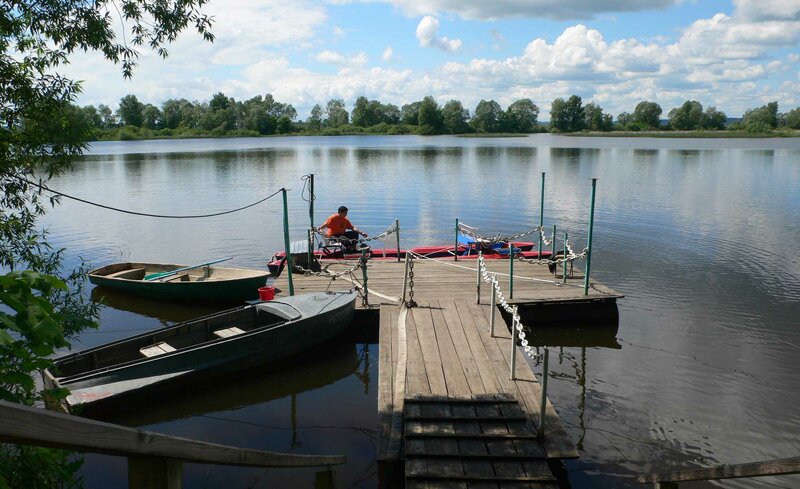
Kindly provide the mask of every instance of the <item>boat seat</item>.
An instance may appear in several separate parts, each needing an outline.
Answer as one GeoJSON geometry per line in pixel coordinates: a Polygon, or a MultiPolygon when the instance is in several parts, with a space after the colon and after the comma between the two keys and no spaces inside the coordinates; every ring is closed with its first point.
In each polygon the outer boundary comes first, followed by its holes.
{"type": "Polygon", "coordinates": [[[137,268],[133,268],[119,271],[107,275],[107,277],[112,278],[118,278],[136,280],[140,280],[144,278],[145,272],[145,268],[141,267],[137,268]]]}
{"type": "Polygon", "coordinates": [[[179,274],[166,278],[161,281],[165,282],[179,282],[188,281],[190,280],[189,275],[188,273],[182,273],[184,274],[179,274]]]}
{"type": "Polygon", "coordinates": [[[167,353],[172,352],[177,350],[174,347],[165,342],[160,342],[155,344],[144,347],[139,350],[141,354],[146,357],[153,357],[167,353]]]}
{"type": "Polygon", "coordinates": [[[232,327],[213,331],[214,335],[220,338],[226,338],[238,335],[244,333],[245,331],[237,327],[232,327]]]}

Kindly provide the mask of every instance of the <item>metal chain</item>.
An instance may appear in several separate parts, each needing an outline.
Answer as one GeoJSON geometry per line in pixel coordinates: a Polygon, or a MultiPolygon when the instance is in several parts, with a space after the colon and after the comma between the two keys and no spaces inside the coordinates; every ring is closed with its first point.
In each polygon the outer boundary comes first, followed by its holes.
{"type": "Polygon", "coordinates": [[[365,241],[380,240],[393,234],[397,232],[397,221],[395,221],[390,227],[380,234],[375,236],[363,238],[361,241],[365,241]]]}
{"type": "Polygon", "coordinates": [[[542,227],[541,226],[537,226],[525,232],[510,236],[504,236],[499,233],[490,237],[479,235],[472,230],[479,229],[459,222],[458,226],[459,232],[480,242],[491,243],[491,244],[509,242],[522,237],[541,231],[542,227]]]}
{"type": "Polygon", "coordinates": [[[408,280],[409,278],[409,300],[405,303],[409,307],[416,307],[417,305],[413,298],[414,296],[414,255],[410,253],[408,280]]]}
{"type": "Polygon", "coordinates": [[[353,273],[361,267],[360,259],[354,266],[347,270],[340,272],[333,273],[328,270],[334,264],[332,263],[325,266],[321,271],[317,272],[310,270],[306,269],[299,265],[293,265],[299,270],[302,275],[307,276],[314,276],[330,278],[333,280],[342,276],[353,273]]]}
{"type": "Polygon", "coordinates": [[[539,229],[543,244],[546,245],[550,245],[555,236],[555,233],[553,236],[549,241],[545,235],[544,228],[545,227],[540,227],[540,229],[539,229]]]}
{"type": "Polygon", "coordinates": [[[483,279],[486,283],[490,283],[494,285],[494,289],[497,297],[497,301],[503,309],[512,315],[512,325],[516,323],[517,334],[525,352],[530,358],[535,360],[539,358],[539,354],[533,352],[533,348],[529,345],[519,315],[514,308],[509,305],[505,299],[500,289],[499,283],[495,274],[490,274],[486,268],[485,261],[481,255],[478,259],[480,269],[483,279]]]}

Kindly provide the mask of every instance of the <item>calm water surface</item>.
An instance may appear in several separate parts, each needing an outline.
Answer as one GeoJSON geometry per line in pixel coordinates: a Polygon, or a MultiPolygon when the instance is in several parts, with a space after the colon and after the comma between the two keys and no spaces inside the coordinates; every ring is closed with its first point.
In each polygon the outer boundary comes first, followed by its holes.
{"type": "MultiPolygon", "coordinates": [[[[316,174],[316,222],[347,204],[352,222],[374,235],[400,218],[403,247],[450,242],[455,218],[489,233],[523,231],[538,223],[541,173],[546,172],[545,222],[567,232],[580,248],[586,241],[591,176],[599,178],[592,269],[594,277],[627,296],[619,304],[619,328],[590,332],[586,328],[539,335],[539,342],[552,345],[550,395],[582,458],[565,464],[572,488],[642,487],[634,482],[638,473],[798,456],[800,451],[800,385],[796,375],[800,351],[800,144],[797,139],[659,139],[575,138],[540,135],[525,138],[493,139],[390,137],[281,138],[96,143],[74,170],[51,184],[59,190],[115,207],[160,214],[206,214],[247,205],[283,187],[289,188],[291,239],[302,239],[309,222],[301,175],[316,174]]],[[[369,321],[350,334],[301,358],[221,380],[206,390],[147,402],[115,414],[117,421],[165,433],[245,447],[299,453],[345,453],[350,462],[329,474],[308,470],[188,466],[185,483],[191,487],[312,487],[316,480],[333,477],[337,487],[375,487],[377,345],[369,321]]],[[[93,266],[124,260],[193,263],[234,255],[233,266],[259,268],[283,244],[279,197],[239,213],[208,219],[160,220],[111,212],[67,200],[45,218],[55,243],[67,248],[71,265],[82,259],[93,266]]],[[[86,347],[209,312],[201,307],[173,306],[109,295],[98,332],[85,333],[76,347],[86,347]]],[[[125,459],[90,456],[84,471],[88,488],[125,484],[125,459]]],[[[798,487],[800,477],[725,482],[722,487],[798,487]]]]}

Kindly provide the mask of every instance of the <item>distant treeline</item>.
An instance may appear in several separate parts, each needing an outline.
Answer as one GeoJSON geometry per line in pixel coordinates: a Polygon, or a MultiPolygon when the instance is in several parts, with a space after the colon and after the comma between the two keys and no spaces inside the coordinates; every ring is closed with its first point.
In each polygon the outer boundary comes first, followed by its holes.
{"type": "Polygon", "coordinates": [[[529,99],[519,99],[504,110],[495,100],[481,100],[471,113],[460,101],[451,100],[441,106],[431,97],[399,107],[360,96],[349,113],[343,99],[330,99],[324,107],[318,104],[313,107],[307,120],[298,120],[297,112],[292,105],[276,101],[272,95],[257,96],[242,102],[217,92],[208,102],[169,99],[160,107],[140,102],[134,94],[123,97],[115,111],[106,105],[77,107],[71,105],[69,113],[74,122],[87,125],[98,139],[135,139],[169,137],[248,136],[283,134],[326,135],[357,134],[481,134],[549,132],[570,133],[585,131],[720,131],[727,130],[766,133],[782,129],[800,129],[800,108],[779,114],[777,101],[748,110],[739,121],[730,123],[725,113],[713,107],[704,108],[700,102],[692,100],[670,110],[666,121],[662,120],[663,109],[656,103],[642,100],[632,111],[618,114],[616,120],[595,103],[583,104],[581,97],[573,95],[567,99],[557,98],[551,103],[549,124],[538,123],[540,108],[529,99]]]}

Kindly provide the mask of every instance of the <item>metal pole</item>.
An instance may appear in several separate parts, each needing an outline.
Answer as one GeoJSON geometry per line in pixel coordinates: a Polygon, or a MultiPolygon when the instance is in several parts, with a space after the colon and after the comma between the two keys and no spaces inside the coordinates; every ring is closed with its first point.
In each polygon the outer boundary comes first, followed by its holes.
{"type": "Polygon", "coordinates": [[[408,277],[409,264],[410,256],[410,252],[407,252],[405,258],[405,268],[403,285],[402,298],[402,302],[405,303],[406,301],[406,296],[408,277]]]}
{"type": "Polygon", "coordinates": [[[568,251],[567,247],[568,243],[568,233],[565,232],[564,253],[563,259],[564,259],[563,263],[562,276],[562,283],[566,284],[567,280],[567,262],[568,264],[567,255],[568,251]]]}
{"type": "Polygon", "coordinates": [[[282,190],[284,213],[283,217],[284,225],[285,256],[287,261],[288,273],[289,292],[290,296],[294,296],[294,290],[292,273],[293,265],[292,257],[290,251],[289,227],[288,214],[288,206],[287,191],[284,187],[282,190]]]}
{"type": "Polygon", "coordinates": [[[364,297],[365,305],[369,305],[368,298],[368,288],[367,283],[368,279],[367,270],[367,260],[366,249],[361,249],[361,265],[363,277],[364,297]]]}
{"type": "Polygon", "coordinates": [[[313,262],[313,238],[312,240],[313,232],[313,226],[310,230],[309,228],[307,235],[308,239],[308,266],[310,270],[313,262]]]}
{"type": "Polygon", "coordinates": [[[556,240],[556,235],[557,227],[555,223],[553,226],[553,232],[551,242],[551,260],[555,258],[556,240]]]}
{"type": "Polygon", "coordinates": [[[538,432],[538,437],[543,437],[544,432],[547,397],[548,366],[549,354],[549,348],[545,347],[543,364],[542,385],[542,394],[540,404],[540,414],[538,432]]]}
{"type": "Polygon", "coordinates": [[[492,284],[491,307],[490,330],[490,336],[494,337],[495,322],[496,308],[496,286],[495,284],[496,274],[492,274],[492,284]]]}
{"type": "Polygon", "coordinates": [[[539,253],[538,258],[539,262],[541,262],[541,253],[543,245],[542,233],[543,229],[543,217],[544,203],[545,181],[545,172],[542,172],[541,183],[540,214],[539,225],[540,229],[539,238],[539,245],[538,249],[539,253]]]}
{"type": "Polygon", "coordinates": [[[513,308],[511,328],[511,359],[510,376],[510,380],[515,380],[516,360],[516,326],[517,310],[517,306],[514,306],[513,308]]]}
{"type": "Polygon", "coordinates": [[[509,243],[509,299],[513,299],[513,293],[514,273],[513,275],[514,267],[514,248],[513,243],[509,243]]]}
{"type": "Polygon", "coordinates": [[[478,253],[476,273],[476,283],[477,295],[476,304],[480,304],[481,282],[481,274],[480,267],[482,256],[482,251],[479,251],[478,253]]]}
{"type": "Polygon", "coordinates": [[[584,283],[584,295],[588,295],[590,276],[591,254],[592,246],[593,228],[596,188],[597,178],[592,178],[592,185],[591,202],[589,223],[587,247],[586,265],[584,283]]]}
{"type": "Polygon", "coordinates": [[[397,254],[397,262],[399,263],[401,259],[400,256],[400,232],[399,219],[396,219],[395,224],[396,228],[396,232],[397,254]]]}
{"type": "Polygon", "coordinates": [[[314,173],[309,174],[309,193],[310,191],[309,200],[309,209],[310,225],[313,230],[314,226],[314,202],[315,198],[314,189],[314,173]]]}
{"type": "Polygon", "coordinates": [[[454,261],[457,261],[458,251],[458,245],[459,225],[459,221],[457,217],[456,219],[455,232],[455,236],[454,257],[454,261]]]}

